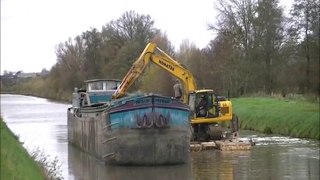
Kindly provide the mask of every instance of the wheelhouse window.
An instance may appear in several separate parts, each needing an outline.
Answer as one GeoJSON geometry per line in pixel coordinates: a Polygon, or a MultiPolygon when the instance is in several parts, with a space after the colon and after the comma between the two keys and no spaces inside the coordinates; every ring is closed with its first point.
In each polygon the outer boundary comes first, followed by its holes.
{"type": "Polygon", "coordinates": [[[102,82],[92,82],[88,84],[89,91],[100,91],[104,90],[104,83],[102,82]]]}
{"type": "Polygon", "coordinates": [[[115,81],[107,81],[106,84],[106,90],[117,90],[118,86],[119,88],[120,82],[116,81],[115,81]]]}
{"type": "Polygon", "coordinates": [[[87,87],[88,91],[91,92],[108,91],[116,91],[119,86],[121,82],[120,81],[108,80],[101,80],[103,81],[98,81],[88,82],[87,87]]]}

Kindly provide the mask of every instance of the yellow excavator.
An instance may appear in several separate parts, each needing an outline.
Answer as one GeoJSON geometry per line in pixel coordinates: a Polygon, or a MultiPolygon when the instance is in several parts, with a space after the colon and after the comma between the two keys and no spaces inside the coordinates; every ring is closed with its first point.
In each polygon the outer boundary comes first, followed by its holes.
{"type": "Polygon", "coordinates": [[[218,95],[211,89],[197,89],[195,79],[190,71],[163,51],[154,43],[148,43],[144,50],[137,60],[135,61],[130,69],[113,95],[113,99],[124,97],[128,89],[142,73],[151,62],[170,73],[182,82],[183,88],[183,102],[189,105],[191,112],[191,122],[193,134],[193,140],[200,142],[212,140],[219,140],[225,137],[219,124],[222,122],[231,122],[230,125],[231,133],[237,137],[239,124],[237,116],[232,112],[232,103],[224,97],[218,95]],[[205,99],[205,113],[200,113],[198,105],[201,99],[205,99]]]}

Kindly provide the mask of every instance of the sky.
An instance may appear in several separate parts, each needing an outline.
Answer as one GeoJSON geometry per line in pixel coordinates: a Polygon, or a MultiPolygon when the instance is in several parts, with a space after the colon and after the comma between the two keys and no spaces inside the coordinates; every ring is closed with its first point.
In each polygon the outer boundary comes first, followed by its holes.
{"type": "Polygon", "coordinates": [[[55,47],[60,43],[64,42],[92,28],[97,28],[100,32],[102,27],[112,20],[117,20],[124,12],[132,10],[139,14],[150,15],[155,22],[154,26],[166,33],[169,39],[178,51],[182,40],[188,40],[200,48],[206,47],[210,40],[214,39],[214,32],[208,30],[208,24],[215,23],[217,12],[214,6],[214,0],[163,0],[159,1],[137,0],[1,0],[1,64],[0,69],[2,75],[5,70],[15,72],[21,70],[24,72],[40,72],[44,67],[49,71],[56,61],[55,47]]]}

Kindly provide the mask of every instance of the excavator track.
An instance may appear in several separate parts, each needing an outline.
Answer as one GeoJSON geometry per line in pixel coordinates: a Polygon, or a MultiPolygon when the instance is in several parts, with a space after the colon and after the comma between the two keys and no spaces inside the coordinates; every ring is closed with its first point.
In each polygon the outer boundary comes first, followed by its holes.
{"type": "Polygon", "coordinates": [[[222,134],[223,132],[221,127],[217,124],[210,124],[208,127],[208,133],[210,137],[210,140],[221,140],[222,138],[222,134]]]}

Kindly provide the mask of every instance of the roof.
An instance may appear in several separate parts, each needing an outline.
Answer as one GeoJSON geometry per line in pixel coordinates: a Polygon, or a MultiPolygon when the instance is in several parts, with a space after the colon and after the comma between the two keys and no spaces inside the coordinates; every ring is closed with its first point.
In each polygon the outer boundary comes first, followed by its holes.
{"type": "Polygon", "coordinates": [[[88,83],[94,82],[105,81],[112,81],[121,82],[121,80],[117,79],[93,79],[89,80],[86,80],[83,82],[88,83]]]}
{"type": "Polygon", "coordinates": [[[201,90],[196,90],[196,93],[198,93],[201,92],[199,93],[206,92],[213,92],[213,90],[211,89],[199,89],[201,90]]]}

